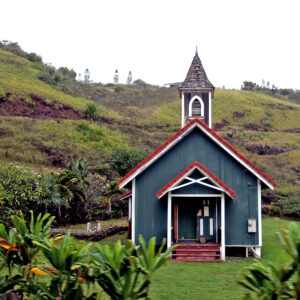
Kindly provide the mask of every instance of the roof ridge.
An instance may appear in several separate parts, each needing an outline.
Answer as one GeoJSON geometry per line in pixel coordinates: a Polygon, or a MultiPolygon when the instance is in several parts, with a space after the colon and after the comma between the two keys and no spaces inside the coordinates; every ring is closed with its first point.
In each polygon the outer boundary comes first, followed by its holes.
{"type": "Polygon", "coordinates": [[[203,127],[204,127],[204,129],[208,131],[217,139],[224,145],[228,148],[241,159],[249,166],[257,172],[270,183],[274,186],[276,186],[276,183],[268,176],[251,162],[242,154],[238,151],[224,139],[220,136],[212,129],[205,124],[204,122],[197,118],[194,119],[188,123],[168,140],[164,143],[151,154],[147,157],[129,172],[122,178],[120,180],[117,184],[119,185],[123,182],[142,166],[149,161],[159,153],[165,148],[179,136],[195,123],[197,123],[203,127]]]}

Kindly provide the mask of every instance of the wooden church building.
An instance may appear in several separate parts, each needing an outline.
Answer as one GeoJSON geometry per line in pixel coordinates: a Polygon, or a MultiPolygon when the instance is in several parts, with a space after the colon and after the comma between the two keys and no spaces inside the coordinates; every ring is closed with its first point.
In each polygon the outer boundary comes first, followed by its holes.
{"type": "Polygon", "coordinates": [[[212,129],[212,104],[215,88],[208,79],[200,59],[197,50],[185,80],[179,88],[179,93],[181,98],[182,120],[182,128],[168,140],[120,180],[118,184],[120,188],[127,188],[132,190],[120,197],[129,199],[129,217],[131,224],[131,239],[137,244],[140,233],[147,240],[154,236],[160,241],[166,237],[168,247],[176,243],[180,245],[173,251],[172,260],[177,261],[218,261],[225,260],[225,256],[235,252],[241,254],[247,255],[250,249],[259,258],[261,254],[262,239],[261,190],[265,188],[274,189],[275,184],[273,180],[252,163],[212,129]]]}

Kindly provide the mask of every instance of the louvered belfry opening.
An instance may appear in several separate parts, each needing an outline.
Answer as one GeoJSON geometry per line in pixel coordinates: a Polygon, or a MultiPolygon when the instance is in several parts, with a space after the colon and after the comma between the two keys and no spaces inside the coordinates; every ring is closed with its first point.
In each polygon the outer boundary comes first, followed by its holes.
{"type": "Polygon", "coordinates": [[[195,117],[201,117],[201,104],[199,100],[197,99],[195,99],[192,104],[192,116],[195,117]]]}
{"type": "Polygon", "coordinates": [[[179,93],[182,100],[182,128],[190,121],[195,118],[199,118],[204,122],[210,127],[212,126],[211,113],[211,103],[214,96],[214,92],[215,88],[209,80],[207,76],[201,61],[196,50],[196,52],[186,77],[184,81],[179,88],[179,93]]]}

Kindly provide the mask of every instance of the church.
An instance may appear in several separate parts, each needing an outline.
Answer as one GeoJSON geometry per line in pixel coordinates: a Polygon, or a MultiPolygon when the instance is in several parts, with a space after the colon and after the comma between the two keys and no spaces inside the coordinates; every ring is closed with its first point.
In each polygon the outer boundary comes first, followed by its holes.
{"type": "Polygon", "coordinates": [[[209,80],[196,50],[185,80],[178,88],[181,100],[181,129],[133,169],[118,182],[119,188],[126,188],[131,190],[119,198],[128,198],[129,206],[130,235],[133,242],[138,243],[138,236],[142,235],[147,241],[154,235],[159,243],[163,238],[167,238],[167,247],[178,243],[178,247],[172,252],[172,261],[224,261],[227,256],[248,256],[249,250],[257,257],[261,257],[262,239],[261,190],[267,188],[275,189],[275,182],[220,136],[212,128],[212,104],[215,88],[209,80]]]}

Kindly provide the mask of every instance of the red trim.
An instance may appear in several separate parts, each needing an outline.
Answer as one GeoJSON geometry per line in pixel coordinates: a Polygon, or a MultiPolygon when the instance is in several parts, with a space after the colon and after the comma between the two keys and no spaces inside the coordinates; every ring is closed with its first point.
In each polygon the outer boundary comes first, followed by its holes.
{"type": "Polygon", "coordinates": [[[216,182],[221,186],[230,194],[232,198],[235,198],[236,196],[235,192],[232,190],[225,184],[212,173],[206,168],[201,164],[199,162],[195,161],[187,168],[172,180],[165,186],[159,191],[158,191],[156,195],[159,199],[161,195],[172,186],[186,174],[193,169],[197,167],[199,167],[202,171],[216,182]]]}
{"type": "Polygon", "coordinates": [[[129,196],[132,194],[132,191],[128,191],[130,192],[127,192],[119,196],[118,199],[120,200],[129,196]]]}
{"type": "Polygon", "coordinates": [[[180,130],[167,141],[163,144],[145,159],[134,168],[121,179],[118,183],[119,186],[122,182],[123,182],[140,168],[146,163],[149,161],[159,153],[190,127],[195,123],[197,123],[202,126],[202,127],[216,138],[224,145],[228,148],[233,152],[247,164],[257,172],[263,177],[270,183],[274,186],[276,186],[276,183],[262,171],[252,163],[243,155],[239,152],[231,145],[225,140],[221,137],[213,130],[207,126],[204,122],[199,119],[193,119],[193,120],[180,130]]]}

